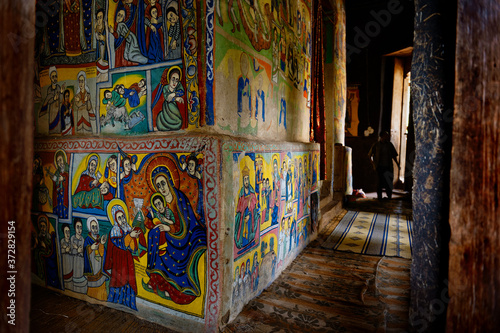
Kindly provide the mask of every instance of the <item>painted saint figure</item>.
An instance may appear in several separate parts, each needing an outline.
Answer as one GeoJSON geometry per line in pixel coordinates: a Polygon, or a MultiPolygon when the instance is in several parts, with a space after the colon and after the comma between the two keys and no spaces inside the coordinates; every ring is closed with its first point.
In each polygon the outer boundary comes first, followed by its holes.
{"type": "Polygon", "coordinates": [[[284,86],[281,90],[280,105],[280,112],[279,123],[281,126],[282,122],[285,129],[287,128],[286,122],[287,114],[286,98],[284,94],[284,86]]]}
{"type": "Polygon", "coordinates": [[[250,111],[251,113],[251,91],[250,82],[248,76],[249,67],[248,56],[243,52],[240,57],[240,63],[241,75],[238,79],[238,97],[237,112],[240,117],[243,112],[246,117],[246,115],[251,116],[250,111]],[[248,101],[248,110],[247,105],[246,101],[248,101]]]}
{"type": "Polygon", "coordinates": [[[281,224],[279,232],[278,249],[278,254],[279,260],[278,258],[278,263],[282,263],[285,259],[286,249],[286,221],[284,216],[281,221],[281,224]]]}
{"type": "Polygon", "coordinates": [[[233,286],[232,301],[233,307],[235,304],[235,303],[239,301],[240,297],[240,277],[239,266],[236,266],[235,270],[233,286]]]}
{"type": "Polygon", "coordinates": [[[271,201],[270,200],[270,196],[272,191],[270,187],[269,178],[265,178],[264,181],[264,187],[262,195],[263,195],[262,200],[265,203],[263,204],[266,208],[265,209],[265,215],[264,222],[270,221],[269,220],[269,213],[271,208],[270,205],[271,201]]]}
{"type": "Polygon", "coordinates": [[[102,176],[98,170],[99,162],[99,156],[96,154],[90,154],[87,158],[87,168],[80,176],[77,187],[73,196],[73,207],[90,208],[103,208],[103,199],[100,190],[101,183],[99,181],[102,176]]]}
{"type": "Polygon", "coordinates": [[[132,84],[129,88],[125,88],[122,84],[123,90],[123,94],[122,92],[123,98],[127,99],[130,107],[133,108],[137,107],[140,103],[140,98],[144,95],[146,94],[146,83],[145,79],[141,79],[139,82],[132,84]]]}
{"type": "Polygon", "coordinates": [[[148,237],[148,256],[146,272],[150,278],[149,282],[143,284],[146,289],[157,294],[163,298],[169,299],[178,304],[189,304],[201,295],[200,278],[197,273],[200,259],[205,252],[207,243],[206,234],[206,229],[197,219],[186,195],[174,186],[170,171],[164,166],[157,166],[150,175],[150,181],[157,193],[152,199],[158,213],[159,218],[147,219],[146,226],[149,230],[148,237]]]}
{"type": "Polygon", "coordinates": [[[91,216],[87,220],[88,235],[85,239],[84,246],[84,274],[88,282],[87,296],[103,301],[107,301],[107,293],[105,281],[107,280],[107,276],[103,275],[104,260],[106,257],[106,250],[105,246],[107,239],[107,235],[99,235],[99,223],[95,217],[91,216]]]}
{"type": "Polygon", "coordinates": [[[290,160],[288,164],[288,171],[286,175],[286,203],[287,213],[291,212],[292,211],[293,197],[293,184],[292,161],[290,160]]]}
{"type": "Polygon", "coordinates": [[[87,80],[85,71],[80,71],[77,76],[78,80],[78,88],[76,94],[74,98],[74,110],[76,113],[76,124],[78,134],[92,134],[92,128],[95,127],[95,114],[92,106],[90,90],[87,84],[87,80]]]}
{"type": "Polygon", "coordinates": [[[276,225],[279,223],[278,218],[279,210],[281,199],[281,181],[278,166],[278,162],[277,157],[273,159],[273,168],[274,172],[273,175],[272,206],[272,225],[276,225]]]}
{"type": "Polygon", "coordinates": [[[257,197],[255,192],[250,183],[249,176],[249,168],[245,165],[242,171],[243,181],[243,186],[240,191],[236,210],[235,225],[235,233],[234,238],[236,247],[240,249],[252,243],[255,238],[259,225],[259,219],[260,215],[257,206],[257,197]]]}
{"type": "Polygon", "coordinates": [[[67,162],[67,156],[63,150],[58,150],[55,154],[55,164],[56,170],[53,174],[50,170],[46,170],[50,176],[53,182],[53,190],[52,194],[53,212],[55,214],[61,219],[67,219],[68,217],[69,198],[68,194],[69,174],[69,166],[67,162]]]}
{"type": "Polygon", "coordinates": [[[105,28],[104,14],[105,14],[104,8],[99,8],[96,12],[95,37],[97,45],[96,47],[97,67],[98,72],[99,70],[99,75],[103,73],[107,73],[109,66],[109,59],[107,49],[107,36],[105,28]]]}
{"type": "Polygon", "coordinates": [[[147,216],[151,221],[150,226],[152,222],[152,224],[156,226],[156,225],[163,224],[168,227],[163,227],[164,231],[170,231],[170,225],[174,224],[175,217],[173,212],[166,204],[165,199],[161,193],[156,193],[151,196],[151,206],[147,208],[149,212],[147,216]]]}
{"type": "Polygon", "coordinates": [[[258,255],[257,250],[254,254],[252,270],[251,275],[251,280],[252,290],[253,292],[257,291],[259,283],[259,268],[258,255]]]}
{"type": "Polygon", "coordinates": [[[121,166],[120,177],[120,193],[119,191],[120,198],[124,201],[126,201],[126,188],[127,184],[129,184],[132,179],[134,172],[137,170],[135,162],[136,162],[137,158],[136,156],[131,156],[125,155],[122,160],[121,166]]]}
{"type": "Polygon", "coordinates": [[[82,221],[80,218],[76,218],[74,222],[75,235],[71,236],[71,247],[73,259],[73,291],[80,293],[87,294],[87,280],[84,274],[84,258],[83,254],[84,248],[84,240],[82,235],[83,227],[82,221]]]}
{"type": "Polygon", "coordinates": [[[117,173],[118,163],[117,156],[115,155],[111,155],[108,159],[106,163],[106,167],[104,172],[104,176],[101,179],[101,183],[105,184],[105,182],[109,184],[109,194],[110,192],[112,198],[116,197],[117,191],[117,173]]]}
{"type": "Polygon", "coordinates": [[[62,224],[62,230],[64,237],[60,240],[60,245],[62,257],[62,265],[64,285],[65,289],[73,290],[73,258],[71,245],[70,232],[70,228],[69,224],[62,224]]]}
{"type": "Polygon", "coordinates": [[[198,159],[194,153],[188,156],[187,161],[187,171],[189,176],[196,179],[197,181],[198,197],[198,201],[196,209],[196,213],[199,218],[201,223],[205,226],[205,221],[203,203],[203,195],[202,174],[200,168],[198,159]]]}
{"type": "MultiPolygon", "coordinates": [[[[183,119],[180,108],[179,109],[180,104],[184,104],[184,89],[180,81],[181,79],[181,72],[179,66],[175,66],[169,69],[165,69],[162,76],[161,81],[163,99],[162,108],[158,114],[156,120],[156,126],[159,131],[172,131],[181,129],[183,124],[183,119]]],[[[160,93],[157,89],[155,99],[152,105],[159,106],[160,93]]]]}
{"type": "Polygon", "coordinates": [[[163,26],[163,22],[159,20],[159,13],[157,7],[150,7],[150,24],[146,30],[146,43],[148,50],[147,56],[149,60],[149,63],[156,63],[164,61],[164,41],[163,26]]]}
{"type": "Polygon", "coordinates": [[[107,301],[114,303],[121,304],[137,311],[136,303],[137,287],[136,283],[135,270],[132,254],[138,247],[137,239],[141,232],[137,230],[133,230],[129,223],[129,219],[128,210],[124,202],[119,199],[114,199],[109,204],[107,209],[109,221],[114,225],[110,232],[104,265],[104,269],[110,277],[109,290],[107,301]]]}
{"type": "Polygon", "coordinates": [[[63,5],[64,39],[64,45],[67,56],[75,56],[81,54],[82,48],[80,38],[80,25],[81,21],[80,10],[80,1],[76,0],[64,0],[63,5]]]}
{"type": "Polygon", "coordinates": [[[257,209],[260,210],[260,202],[261,188],[263,181],[263,161],[262,156],[258,155],[256,159],[254,165],[255,163],[255,190],[257,197],[257,209]]]}
{"type": "Polygon", "coordinates": [[[262,90],[263,82],[263,76],[259,74],[258,81],[258,85],[257,94],[255,102],[256,103],[255,110],[255,119],[258,119],[259,111],[261,111],[262,119],[263,122],[265,122],[265,105],[266,95],[264,91],[262,90]]]}
{"type": "Polygon", "coordinates": [[[63,102],[61,108],[61,115],[60,113],[61,121],[61,136],[74,135],[75,133],[74,125],[73,110],[72,104],[70,101],[70,91],[66,88],[63,95],[63,102]]]}
{"type": "Polygon", "coordinates": [[[181,29],[179,17],[177,10],[172,6],[167,8],[166,13],[166,18],[169,23],[168,34],[169,41],[168,46],[168,53],[167,60],[180,59],[182,54],[181,41],[181,29]]]}
{"type": "Polygon", "coordinates": [[[115,37],[115,63],[116,63],[115,67],[129,66],[128,62],[132,63],[130,65],[147,64],[149,59],[141,53],[139,42],[136,35],[125,22],[126,14],[126,9],[121,9],[117,11],[115,27],[110,25],[109,28],[110,33],[115,37]],[[116,45],[116,41],[122,39],[123,39],[118,49],[116,45]]]}
{"type": "Polygon", "coordinates": [[[61,130],[60,120],[60,114],[61,106],[63,98],[63,92],[65,89],[65,83],[61,87],[58,83],[58,74],[55,66],[49,67],[49,75],[51,83],[47,89],[47,93],[41,109],[39,115],[41,117],[48,113],[49,134],[59,134],[61,130]]]}
{"type": "Polygon", "coordinates": [[[121,95],[125,95],[125,89],[123,85],[119,84],[114,88],[111,93],[108,89],[104,93],[104,97],[102,101],[103,104],[106,105],[106,116],[101,116],[101,127],[105,126],[110,122],[114,128],[115,125],[115,121],[119,121],[123,123],[124,129],[128,129],[128,125],[130,117],[126,108],[126,99],[121,95]]]}
{"type": "Polygon", "coordinates": [[[56,245],[56,234],[46,215],[42,214],[37,218],[38,230],[38,234],[36,240],[36,244],[33,251],[36,267],[36,275],[45,282],[46,285],[56,288],[61,289],[61,283],[58,272],[58,265],[56,245]]]}

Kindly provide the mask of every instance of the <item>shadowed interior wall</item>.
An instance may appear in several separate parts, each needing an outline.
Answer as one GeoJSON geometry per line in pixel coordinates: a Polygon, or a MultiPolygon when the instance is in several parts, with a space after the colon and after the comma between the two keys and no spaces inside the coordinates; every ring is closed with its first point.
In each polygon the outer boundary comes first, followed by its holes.
{"type": "Polygon", "coordinates": [[[35,97],[35,181],[31,220],[33,249],[32,279],[36,283],[80,299],[121,309],[174,328],[190,331],[215,331],[252,298],[261,292],[316,234],[319,202],[317,191],[319,187],[317,145],[309,143],[310,116],[311,2],[306,0],[282,1],[229,2],[163,1],[84,0],[57,2],[37,2],[37,15],[45,17],[45,25],[37,30],[35,97]]]}

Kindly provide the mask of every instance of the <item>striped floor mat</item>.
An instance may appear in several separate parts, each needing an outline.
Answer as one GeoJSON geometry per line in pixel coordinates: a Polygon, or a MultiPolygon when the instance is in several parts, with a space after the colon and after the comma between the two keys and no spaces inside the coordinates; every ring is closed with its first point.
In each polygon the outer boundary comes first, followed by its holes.
{"type": "Polygon", "coordinates": [[[412,220],[404,215],[352,211],[348,211],[322,246],[324,248],[342,251],[382,256],[394,256],[411,259],[412,227],[412,220]]]}

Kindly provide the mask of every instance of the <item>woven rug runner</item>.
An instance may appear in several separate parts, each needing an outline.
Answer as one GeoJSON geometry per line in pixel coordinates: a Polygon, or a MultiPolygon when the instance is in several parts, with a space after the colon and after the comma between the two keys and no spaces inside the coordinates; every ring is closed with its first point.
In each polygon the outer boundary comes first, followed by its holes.
{"type": "Polygon", "coordinates": [[[394,214],[389,214],[366,212],[348,211],[322,246],[324,248],[342,251],[381,256],[393,256],[411,259],[412,251],[412,222],[409,216],[394,214]]]}

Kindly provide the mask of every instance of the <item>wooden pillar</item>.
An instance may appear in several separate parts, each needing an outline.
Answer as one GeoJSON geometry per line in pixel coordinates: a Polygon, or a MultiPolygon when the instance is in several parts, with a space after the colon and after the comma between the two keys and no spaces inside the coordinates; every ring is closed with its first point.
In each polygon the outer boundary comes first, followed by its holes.
{"type": "Polygon", "coordinates": [[[333,200],[342,200],[345,190],[345,170],[344,165],[345,151],[344,147],[345,141],[345,123],[347,90],[346,59],[346,23],[345,0],[334,0],[333,3],[335,15],[335,21],[333,42],[334,48],[334,57],[333,61],[335,70],[334,74],[333,113],[334,117],[333,122],[333,133],[334,145],[332,146],[333,160],[333,179],[331,183],[332,193],[333,200]],[[338,186],[339,180],[342,185],[339,193],[338,186]],[[339,174],[341,178],[338,180],[339,174]]]}
{"type": "Polygon", "coordinates": [[[334,87],[334,107],[333,111],[334,115],[334,143],[345,145],[345,123],[346,109],[347,87],[346,64],[346,23],[345,0],[335,0],[333,5],[335,6],[335,22],[333,42],[334,44],[334,59],[333,59],[335,68],[334,87]]]}
{"type": "Polygon", "coordinates": [[[456,62],[455,112],[453,132],[453,150],[451,176],[450,223],[452,234],[450,245],[449,285],[450,301],[447,320],[447,332],[496,332],[500,326],[500,211],[499,203],[500,189],[500,37],[498,30],[500,19],[500,4],[494,1],[484,0],[458,0],[458,6],[456,62]]]}
{"type": "Polygon", "coordinates": [[[415,0],[414,48],[413,52],[411,78],[411,87],[413,102],[413,116],[415,135],[415,151],[413,201],[413,227],[411,283],[410,323],[413,331],[420,332],[442,331],[445,324],[447,299],[442,300],[442,293],[445,289],[447,274],[447,241],[449,161],[451,160],[451,123],[448,112],[452,107],[453,100],[449,90],[453,91],[453,72],[446,72],[446,61],[454,61],[453,53],[454,48],[453,39],[447,35],[444,16],[453,16],[453,10],[449,8],[442,8],[439,0],[415,0]]]}
{"type": "Polygon", "coordinates": [[[0,62],[2,77],[2,86],[0,90],[1,112],[2,117],[0,135],[0,252],[0,289],[2,293],[0,306],[2,313],[0,324],[0,332],[29,332],[29,322],[31,280],[30,259],[30,247],[31,224],[30,217],[32,186],[33,142],[33,86],[35,1],[6,0],[0,3],[0,27],[1,35],[0,62]]]}

